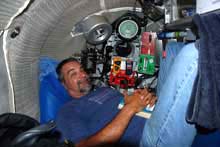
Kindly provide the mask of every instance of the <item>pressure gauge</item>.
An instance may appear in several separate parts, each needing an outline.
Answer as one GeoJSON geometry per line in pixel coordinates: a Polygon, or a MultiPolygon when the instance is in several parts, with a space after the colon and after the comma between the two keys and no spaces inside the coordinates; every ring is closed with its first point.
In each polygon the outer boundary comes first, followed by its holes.
{"type": "Polygon", "coordinates": [[[135,39],[140,33],[140,26],[137,21],[133,16],[125,16],[127,17],[123,17],[118,21],[116,31],[117,31],[119,36],[122,40],[126,40],[129,41],[135,39]]]}
{"type": "Polygon", "coordinates": [[[123,38],[130,39],[136,36],[138,32],[138,26],[136,22],[132,20],[124,20],[126,21],[122,21],[120,24],[118,29],[119,29],[118,31],[119,33],[123,38]]]}

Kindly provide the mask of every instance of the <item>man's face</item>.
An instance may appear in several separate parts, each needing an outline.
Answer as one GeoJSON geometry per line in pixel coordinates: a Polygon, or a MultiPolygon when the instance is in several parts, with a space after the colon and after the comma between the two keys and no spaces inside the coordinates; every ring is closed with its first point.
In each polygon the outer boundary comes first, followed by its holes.
{"type": "Polygon", "coordinates": [[[87,74],[83,69],[80,63],[73,61],[71,62],[69,62],[63,65],[62,69],[61,70],[62,75],[63,73],[64,79],[63,84],[68,91],[71,96],[76,98],[80,98],[82,96],[86,95],[91,89],[91,84],[89,80],[89,76],[87,74]]]}

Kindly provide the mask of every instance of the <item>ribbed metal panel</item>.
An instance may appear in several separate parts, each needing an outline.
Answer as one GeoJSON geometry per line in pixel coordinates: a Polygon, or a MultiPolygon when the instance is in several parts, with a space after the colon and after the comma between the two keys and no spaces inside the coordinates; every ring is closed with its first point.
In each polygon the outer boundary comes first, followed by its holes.
{"type": "Polygon", "coordinates": [[[125,7],[129,7],[134,6],[135,2],[135,0],[105,0],[106,9],[116,8],[125,7]]]}
{"type": "Polygon", "coordinates": [[[23,6],[26,1],[27,0],[0,0],[0,30],[3,30],[7,25],[10,20],[10,18],[16,14],[20,7],[21,8],[23,6]]]}
{"type": "Polygon", "coordinates": [[[1,92],[0,99],[1,103],[0,104],[0,114],[7,112],[11,111],[10,110],[10,101],[8,97],[9,97],[9,92],[8,94],[9,89],[8,80],[8,76],[6,67],[5,63],[3,49],[2,50],[3,41],[2,41],[3,39],[1,35],[0,40],[0,68],[1,66],[0,75],[1,79],[0,86],[0,94],[1,92]]]}
{"type": "Polygon", "coordinates": [[[79,44],[79,46],[85,43],[85,41],[83,37],[78,37],[77,39],[82,38],[77,42],[73,41],[73,39],[70,34],[71,31],[74,25],[85,17],[93,13],[97,12],[101,10],[99,2],[99,0],[86,0],[78,1],[64,11],[58,22],[53,30],[49,35],[45,44],[41,51],[41,55],[52,56],[61,59],[65,57],[69,56],[74,52],[73,50],[80,50],[81,48],[80,49],[76,48],[74,49],[74,42],[78,44],[79,44]]]}

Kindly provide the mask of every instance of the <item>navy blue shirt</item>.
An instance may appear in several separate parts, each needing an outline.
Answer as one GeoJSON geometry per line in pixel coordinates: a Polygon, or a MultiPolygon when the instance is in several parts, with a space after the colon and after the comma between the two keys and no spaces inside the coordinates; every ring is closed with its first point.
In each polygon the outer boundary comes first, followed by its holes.
{"type": "MultiPolygon", "coordinates": [[[[76,143],[85,138],[92,135],[107,125],[117,114],[120,110],[118,109],[118,105],[123,95],[117,91],[113,89],[105,87],[101,87],[103,88],[98,88],[86,95],[78,99],[74,98],[69,102],[64,105],[60,110],[57,117],[56,121],[58,130],[61,132],[63,139],[68,139],[76,143]]],[[[143,129],[146,119],[142,118],[143,117],[134,116],[129,124],[129,125],[124,134],[120,140],[120,145],[133,145],[138,146],[141,138],[143,129]]]]}

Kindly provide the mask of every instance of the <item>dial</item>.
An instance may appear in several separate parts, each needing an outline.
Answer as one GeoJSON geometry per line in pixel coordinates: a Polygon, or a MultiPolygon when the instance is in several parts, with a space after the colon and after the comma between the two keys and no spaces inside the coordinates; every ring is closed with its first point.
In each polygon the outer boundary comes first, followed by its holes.
{"type": "Polygon", "coordinates": [[[118,31],[121,36],[126,39],[130,39],[136,36],[138,32],[139,27],[138,27],[137,23],[133,20],[125,20],[121,22],[119,26],[118,31]]]}

